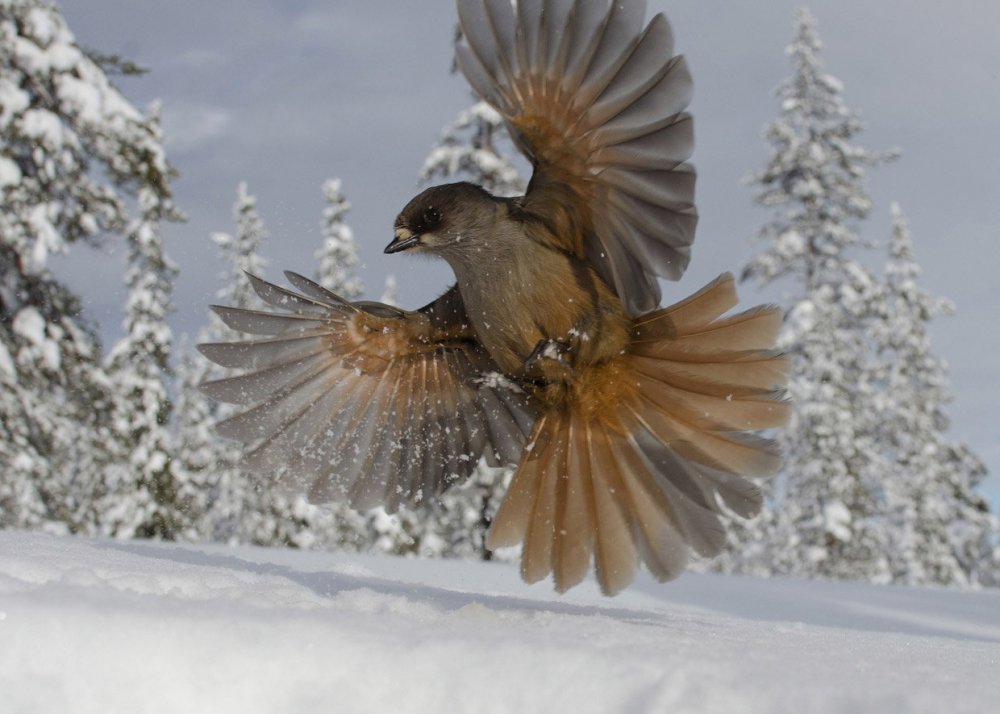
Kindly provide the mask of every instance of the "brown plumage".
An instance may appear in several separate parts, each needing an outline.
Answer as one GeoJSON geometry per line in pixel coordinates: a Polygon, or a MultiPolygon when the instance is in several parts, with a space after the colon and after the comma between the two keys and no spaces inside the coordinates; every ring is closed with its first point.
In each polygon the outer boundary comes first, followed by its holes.
{"type": "Polygon", "coordinates": [[[288,273],[297,293],[253,279],[260,298],[285,314],[215,308],[231,327],[260,336],[250,342],[201,346],[206,355],[225,367],[245,367],[247,374],[205,384],[210,396],[251,407],[219,425],[220,433],[251,444],[246,466],[264,473],[280,473],[280,485],[318,500],[345,499],[360,508],[381,504],[390,509],[437,495],[484,459],[493,464],[517,463],[517,472],[489,533],[489,548],[523,544],[522,575],[529,583],[552,575],[560,592],[583,580],[592,563],[602,590],[611,595],[629,584],[640,561],[661,581],[682,571],[690,549],[706,557],[719,552],[725,536],[719,517],[724,508],[746,517],[760,510],[760,491],[747,479],[774,474],[781,460],[773,443],[754,434],[785,423],[788,409],[779,392],[787,377],[788,361],[772,350],[782,314],[773,307],[724,316],[738,302],[730,274],[671,307],[659,309],[659,277],[678,278],[686,267],[694,226],[691,119],[683,111],[690,97],[690,80],[683,59],[673,56],[670,27],[660,14],[643,29],[642,2],[518,0],[457,0],[464,41],[456,48],[458,65],[477,91],[499,111],[535,170],[526,196],[500,199],[467,182],[433,187],[413,199],[400,214],[387,252],[425,252],[449,262],[458,282],[439,299],[412,313],[376,303],[348,303],[310,281],[288,273]]]}

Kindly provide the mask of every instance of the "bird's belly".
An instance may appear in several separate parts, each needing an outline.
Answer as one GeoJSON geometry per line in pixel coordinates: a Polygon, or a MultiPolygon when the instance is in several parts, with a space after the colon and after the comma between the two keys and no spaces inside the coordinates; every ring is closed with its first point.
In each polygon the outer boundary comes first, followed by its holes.
{"type": "Polygon", "coordinates": [[[498,289],[494,286],[470,285],[462,290],[469,316],[481,342],[502,370],[513,377],[542,377],[546,379],[566,378],[566,368],[582,368],[605,361],[625,349],[628,339],[628,319],[614,295],[609,300],[597,299],[582,294],[575,284],[566,285],[565,281],[539,279],[515,289],[498,289]],[[560,362],[556,369],[545,369],[546,360],[560,362]],[[550,350],[545,349],[546,344],[552,345],[550,350]]]}
{"type": "Polygon", "coordinates": [[[503,314],[480,313],[478,318],[470,316],[480,340],[500,368],[506,373],[512,376],[525,376],[526,370],[525,364],[540,341],[547,339],[548,335],[540,329],[531,313],[526,311],[514,316],[505,318],[503,314]]]}

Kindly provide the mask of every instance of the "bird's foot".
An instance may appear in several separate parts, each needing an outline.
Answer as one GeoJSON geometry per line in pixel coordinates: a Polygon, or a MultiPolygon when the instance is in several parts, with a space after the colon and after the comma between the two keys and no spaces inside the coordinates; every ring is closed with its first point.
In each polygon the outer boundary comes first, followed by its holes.
{"type": "Polygon", "coordinates": [[[543,339],[538,341],[532,352],[525,361],[526,366],[530,366],[542,360],[552,360],[564,364],[568,364],[568,355],[571,349],[571,345],[567,341],[551,339],[543,339]]]}
{"type": "Polygon", "coordinates": [[[568,341],[550,339],[540,339],[525,361],[525,369],[528,374],[537,374],[551,379],[557,374],[564,374],[571,369],[571,356],[572,346],[568,341]]]}

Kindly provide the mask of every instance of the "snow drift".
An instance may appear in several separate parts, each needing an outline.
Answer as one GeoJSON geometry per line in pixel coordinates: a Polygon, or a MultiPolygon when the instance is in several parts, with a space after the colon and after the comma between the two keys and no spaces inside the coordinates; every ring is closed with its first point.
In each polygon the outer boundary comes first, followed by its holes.
{"type": "Polygon", "coordinates": [[[525,586],[509,564],[430,561],[295,551],[92,540],[0,531],[0,710],[7,712],[542,712],[985,712],[1000,702],[1000,594],[711,575],[688,575],[662,586],[643,573],[634,587],[613,600],[601,597],[592,581],[559,598],[545,585],[525,586]]]}

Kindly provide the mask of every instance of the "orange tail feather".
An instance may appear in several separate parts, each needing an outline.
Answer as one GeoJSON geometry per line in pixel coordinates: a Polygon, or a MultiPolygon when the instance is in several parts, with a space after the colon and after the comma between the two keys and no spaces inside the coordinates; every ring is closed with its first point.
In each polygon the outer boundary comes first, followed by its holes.
{"type": "Polygon", "coordinates": [[[489,548],[522,544],[522,577],[531,583],[552,575],[560,593],[582,581],[593,561],[599,585],[606,594],[615,594],[631,582],[640,559],[658,580],[669,580],[683,571],[690,549],[707,557],[719,552],[726,537],[719,517],[723,505],[742,516],[753,516],[761,506],[761,491],[745,477],[766,477],[781,468],[776,445],[752,432],[783,425],[789,411],[779,392],[788,376],[788,360],[772,350],[782,316],[776,308],[758,308],[726,318],[720,317],[737,302],[732,277],[727,274],[683,302],[636,318],[630,350],[612,362],[580,374],[566,403],[541,416],[488,537],[489,548]]]}

